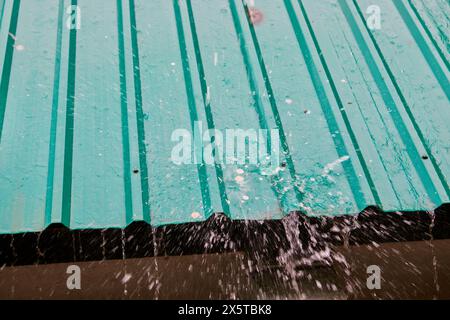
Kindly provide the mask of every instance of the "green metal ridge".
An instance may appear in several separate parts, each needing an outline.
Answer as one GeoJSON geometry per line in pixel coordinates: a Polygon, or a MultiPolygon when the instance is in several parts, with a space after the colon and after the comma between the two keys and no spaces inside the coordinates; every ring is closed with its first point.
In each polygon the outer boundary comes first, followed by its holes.
{"type": "Polygon", "coordinates": [[[144,117],[142,105],[142,96],[140,68],[140,61],[138,40],[137,33],[136,11],[135,6],[135,0],[129,0],[130,12],[130,23],[132,47],[133,65],[135,92],[136,109],[137,119],[138,140],[139,150],[139,154],[140,172],[142,192],[142,203],[145,221],[150,222],[150,207],[149,194],[148,171],[146,155],[147,153],[145,143],[146,136],[143,121],[144,121],[144,117]]]}
{"type": "Polygon", "coordinates": [[[0,86],[0,141],[1,141],[6,105],[8,94],[9,84],[11,72],[14,49],[16,37],[16,33],[18,21],[20,6],[20,0],[14,0],[13,9],[11,20],[8,33],[8,38],[6,46],[6,50],[3,64],[2,71],[0,86]]]}
{"type": "MultiPolygon", "coordinates": [[[[196,28],[195,24],[195,20],[190,0],[186,0],[187,7],[192,36],[192,40],[194,45],[197,65],[201,87],[203,102],[207,121],[208,129],[213,130],[215,129],[215,125],[210,103],[208,100],[208,89],[202,59],[196,28]]],[[[216,159],[216,139],[213,133],[210,138],[211,144],[213,148],[214,165],[216,172],[220,193],[222,207],[226,215],[231,215],[229,204],[228,196],[225,188],[224,177],[222,166],[216,159]]]]}
{"type": "Polygon", "coordinates": [[[126,79],[125,51],[124,38],[123,13],[122,0],[116,0],[117,10],[118,42],[119,57],[120,79],[121,110],[122,126],[123,159],[124,164],[123,166],[124,188],[126,219],[127,223],[131,223],[133,218],[132,215],[133,208],[132,197],[131,174],[132,170],[131,167],[130,152],[128,112],[128,99],[126,79]]]}
{"type": "MultiPolygon", "coordinates": [[[[72,192],[73,162],[73,146],[75,119],[74,121],[75,111],[75,79],[76,73],[77,31],[76,27],[70,30],[69,46],[68,71],[68,81],[66,101],[66,123],[65,140],[64,163],[64,172],[62,196],[62,223],[69,227],[71,218],[72,192]]],[[[77,0],[72,0],[72,6],[77,6],[77,0]]]]}
{"type": "MultiPolygon", "coordinates": [[[[181,19],[181,14],[178,2],[174,1],[174,9],[176,17],[177,29],[180,45],[180,50],[182,59],[184,78],[188,100],[192,131],[195,131],[195,122],[199,121],[198,113],[196,109],[195,100],[190,72],[189,59],[186,46],[183,27],[181,19]]],[[[202,162],[197,165],[200,183],[200,187],[202,192],[202,197],[205,217],[210,216],[213,212],[211,205],[210,191],[209,188],[205,161],[202,158],[202,162]]]]}
{"type": "Polygon", "coordinates": [[[54,71],[53,94],[52,102],[51,125],[50,130],[49,153],[48,166],[46,199],[45,220],[45,224],[47,225],[51,224],[51,217],[53,201],[53,188],[54,180],[56,143],[58,112],[60,88],[61,68],[61,56],[63,19],[64,17],[64,0],[59,0],[58,13],[58,20],[56,46],[55,63],[54,71]]]}

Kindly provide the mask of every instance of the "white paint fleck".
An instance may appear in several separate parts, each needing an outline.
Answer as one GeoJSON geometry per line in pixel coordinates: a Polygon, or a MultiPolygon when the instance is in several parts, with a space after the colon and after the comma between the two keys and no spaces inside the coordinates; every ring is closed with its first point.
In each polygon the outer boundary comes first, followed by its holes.
{"type": "Polygon", "coordinates": [[[191,215],[192,218],[197,219],[201,217],[201,214],[198,212],[192,212],[191,215]]]}

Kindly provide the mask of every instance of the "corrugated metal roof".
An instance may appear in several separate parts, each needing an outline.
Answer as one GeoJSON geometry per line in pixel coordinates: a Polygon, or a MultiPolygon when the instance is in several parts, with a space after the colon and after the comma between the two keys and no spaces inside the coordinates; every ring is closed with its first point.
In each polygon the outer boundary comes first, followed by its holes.
{"type": "Polygon", "coordinates": [[[200,0],[171,1],[1,0],[0,43],[1,71],[0,102],[0,233],[39,231],[52,223],[62,223],[71,228],[123,227],[132,222],[143,220],[155,225],[201,221],[218,211],[234,219],[277,219],[296,209],[312,215],[356,214],[369,206],[378,206],[386,211],[432,210],[450,199],[449,17],[449,1],[399,0],[301,0],[212,1],[200,0]],[[278,129],[283,164],[269,175],[257,165],[222,164],[177,165],[170,159],[173,148],[172,133],[177,129],[193,131],[196,121],[201,121],[207,129],[278,129]],[[372,4],[379,7],[381,15],[381,29],[372,30],[366,19],[376,19],[376,11],[366,11],[372,4]],[[80,14],[70,21],[70,12],[80,14]]]}

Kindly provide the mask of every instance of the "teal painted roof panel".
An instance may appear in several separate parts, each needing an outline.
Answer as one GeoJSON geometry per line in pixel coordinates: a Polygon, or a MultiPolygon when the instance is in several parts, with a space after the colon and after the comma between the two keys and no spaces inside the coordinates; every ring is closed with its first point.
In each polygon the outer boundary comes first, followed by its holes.
{"type": "MultiPolygon", "coordinates": [[[[356,214],[372,205],[387,211],[432,210],[449,200],[450,161],[449,2],[445,0],[253,0],[190,0],[158,1],[136,0],[0,0],[0,234],[42,230],[52,223],[61,223],[73,229],[123,227],[135,221],[145,221],[155,226],[207,220],[212,214],[222,212],[231,218],[252,220],[279,219],[293,211],[301,211],[311,216],[356,214]],[[240,163],[225,157],[227,131],[258,132],[258,151],[265,141],[269,150],[280,150],[277,167],[262,165],[261,161],[240,163]],[[199,161],[182,165],[174,160],[174,152],[187,151],[199,161]],[[192,142],[188,149],[176,149],[180,132],[192,142]],[[203,138],[199,133],[209,133],[199,149],[192,147],[203,138]]],[[[249,136],[243,147],[252,148],[249,136]]]]}

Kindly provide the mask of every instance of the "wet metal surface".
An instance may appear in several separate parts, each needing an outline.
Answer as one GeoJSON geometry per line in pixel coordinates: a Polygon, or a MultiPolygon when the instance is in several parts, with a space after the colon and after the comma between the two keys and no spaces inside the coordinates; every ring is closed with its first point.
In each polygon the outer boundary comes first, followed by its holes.
{"type": "Polygon", "coordinates": [[[202,221],[221,211],[232,219],[257,220],[282,218],[292,211],[300,211],[312,216],[357,214],[372,205],[387,211],[432,211],[450,199],[449,2],[442,0],[327,0],[185,1],[109,0],[99,1],[77,0],[0,0],[0,233],[38,232],[55,223],[61,223],[72,229],[123,228],[134,221],[144,221],[154,226],[202,221]],[[173,132],[181,128],[192,133],[196,121],[201,121],[206,129],[274,129],[279,132],[281,165],[270,173],[259,165],[207,163],[180,165],[171,161],[173,132]],[[379,27],[376,22],[372,4],[380,10],[379,27]]]}

